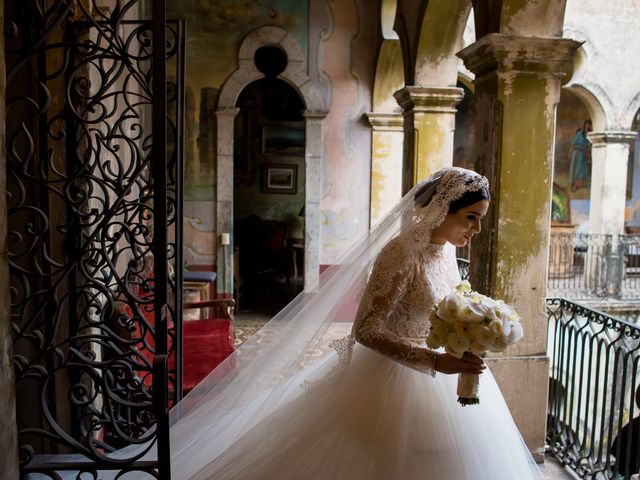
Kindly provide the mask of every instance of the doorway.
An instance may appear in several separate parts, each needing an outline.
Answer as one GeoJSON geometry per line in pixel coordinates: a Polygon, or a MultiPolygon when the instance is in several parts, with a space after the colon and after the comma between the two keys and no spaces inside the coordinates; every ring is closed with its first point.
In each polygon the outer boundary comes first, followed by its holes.
{"type": "Polygon", "coordinates": [[[234,295],[238,303],[238,314],[275,315],[304,288],[305,134],[304,103],[298,92],[290,85],[277,77],[287,68],[287,55],[280,47],[268,45],[258,48],[254,56],[255,66],[265,76],[249,84],[242,90],[235,105],[240,110],[234,120],[233,181],[234,269],[234,295]]]}

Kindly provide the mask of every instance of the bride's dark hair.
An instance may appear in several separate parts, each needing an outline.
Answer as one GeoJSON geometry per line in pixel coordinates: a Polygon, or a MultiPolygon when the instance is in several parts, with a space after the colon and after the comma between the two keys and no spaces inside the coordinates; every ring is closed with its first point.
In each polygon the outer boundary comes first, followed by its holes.
{"type": "MultiPolygon", "coordinates": [[[[471,190],[466,192],[459,198],[451,202],[449,206],[448,213],[455,213],[461,209],[483,200],[490,200],[490,194],[488,188],[482,187],[476,190],[471,190]]],[[[438,178],[425,184],[414,193],[414,201],[416,206],[421,208],[427,206],[435,194],[437,186],[441,179],[442,178],[438,178]]],[[[470,180],[467,183],[474,181],[470,180]]]]}
{"type": "Polygon", "coordinates": [[[458,199],[453,201],[450,203],[448,213],[455,213],[460,210],[476,203],[483,200],[490,200],[490,195],[488,189],[484,188],[480,188],[479,190],[471,191],[467,191],[463,196],[458,199]]]}

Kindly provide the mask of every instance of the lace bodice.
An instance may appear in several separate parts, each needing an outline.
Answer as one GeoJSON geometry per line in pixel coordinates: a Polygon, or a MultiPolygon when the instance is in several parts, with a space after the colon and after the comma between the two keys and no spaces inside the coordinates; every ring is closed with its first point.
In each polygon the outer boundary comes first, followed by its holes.
{"type": "Polygon", "coordinates": [[[416,241],[415,237],[406,233],[394,239],[383,249],[377,258],[361,301],[354,327],[354,333],[357,341],[410,367],[430,374],[434,373],[435,353],[425,346],[424,342],[429,326],[428,317],[434,305],[460,282],[460,277],[456,266],[455,249],[452,245],[438,245],[416,241]]]}

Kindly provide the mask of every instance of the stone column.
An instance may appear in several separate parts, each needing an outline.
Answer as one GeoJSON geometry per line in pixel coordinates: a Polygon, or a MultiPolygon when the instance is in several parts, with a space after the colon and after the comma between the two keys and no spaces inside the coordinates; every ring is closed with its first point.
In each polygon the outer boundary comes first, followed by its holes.
{"type": "Polygon", "coordinates": [[[587,287],[594,295],[619,298],[621,293],[624,269],[624,253],[621,248],[618,235],[624,233],[629,146],[638,134],[632,131],[604,131],[588,133],[588,138],[592,145],[592,167],[590,200],[589,233],[598,235],[599,240],[590,243],[590,250],[587,255],[586,274],[587,287]]]}
{"type": "Polygon", "coordinates": [[[549,364],[546,354],[546,319],[545,302],[550,225],[550,201],[551,197],[556,106],[559,98],[563,67],[570,62],[580,43],[568,39],[523,37],[490,33],[457,54],[475,75],[476,142],[472,149],[478,170],[489,177],[492,191],[491,207],[482,232],[472,245],[471,260],[471,277],[474,287],[484,293],[516,305],[521,314],[526,337],[504,355],[491,357],[488,362],[500,386],[522,435],[536,459],[543,460],[549,364]]]}
{"type": "Polygon", "coordinates": [[[221,108],[216,111],[217,123],[216,189],[216,253],[217,275],[216,286],[217,294],[222,297],[232,295],[233,289],[233,253],[231,249],[233,244],[233,145],[234,119],[238,112],[239,108],[221,108]],[[229,234],[229,244],[225,245],[221,240],[223,234],[229,234]]]}
{"type": "Polygon", "coordinates": [[[304,220],[305,224],[304,277],[304,291],[309,291],[315,288],[319,282],[320,224],[320,203],[322,179],[322,121],[328,113],[323,111],[312,111],[306,110],[303,114],[305,118],[305,211],[304,220]]]}
{"type": "MultiPolygon", "coordinates": [[[[16,419],[16,401],[13,356],[13,337],[11,329],[10,304],[11,306],[9,265],[7,236],[8,232],[7,216],[5,132],[6,128],[5,113],[5,57],[3,27],[4,22],[0,21],[0,97],[0,193],[0,258],[0,389],[3,393],[4,400],[0,409],[0,470],[3,478],[19,478],[18,457],[18,443],[16,419]]],[[[5,3],[0,0],[0,20],[4,19],[4,11],[1,7],[5,3]]]]}
{"type": "Polygon", "coordinates": [[[626,200],[626,189],[628,168],[629,146],[636,138],[638,132],[628,131],[604,131],[588,133],[588,138],[592,145],[592,169],[590,203],[589,232],[597,234],[619,234],[624,233],[624,219],[626,200]]]}
{"type": "Polygon", "coordinates": [[[403,118],[402,114],[386,113],[368,113],[367,117],[372,128],[371,190],[370,205],[370,226],[373,227],[399,200],[402,196],[402,162],[403,140],[403,118]]]}
{"type": "Polygon", "coordinates": [[[463,89],[454,87],[437,87],[407,86],[398,91],[394,95],[399,105],[403,108],[404,124],[404,139],[402,189],[403,194],[407,192],[418,182],[425,179],[433,173],[446,166],[451,166],[453,159],[453,134],[454,136],[456,106],[463,97],[463,89]]]}

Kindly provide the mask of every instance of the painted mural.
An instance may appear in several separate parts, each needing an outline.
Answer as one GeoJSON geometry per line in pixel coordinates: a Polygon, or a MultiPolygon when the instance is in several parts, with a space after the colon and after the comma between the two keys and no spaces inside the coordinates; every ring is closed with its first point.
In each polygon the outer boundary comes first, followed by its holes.
{"type": "Polygon", "coordinates": [[[171,19],[182,19],[186,21],[186,84],[188,99],[186,116],[187,137],[185,141],[185,200],[214,200],[215,173],[214,168],[215,138],[215,121],[214,114],[220,89],[226,79],[237,67],[237,50],[243,39],[249,32],[266,25],[280,26],[292,34],[305,53],[307,48],[308,3],[294,0],[168,0],[167,5],[167,16],[171,19]]]}
{"type": "Polygon", "coordinates": [[[575,225],[578,231],[585,231],[588,227],[588,219],[591,177],[591,145],[587,137],[588,133],[592,130],[592,123],[587,109],[580,99],[568,91],[562,90],[557,112],[556,135],[551,218],[553,223],[575,225]]]}
{"type": "Polygon", "coordinates": [[[325,150],[323,178],[325,182],[321,208],[321,264],[330,264],[336,262],[354,242],[368,232],[371,155],[371,132],[365,114],[371,111],[373,68],[377,45],[378,18],[376,10],[363,0],[344,2],[326,2],[326,10],[330,15],[330,28],[321,33],[322,69],[330,81],[330,99],[329,112],[324,121],[323,142],[325,150]]]}
{"type": "MultiPolygon", "coordinates": [[[[629,160],[628,167],[627,200],[626,205],[625,218],[626,228],[629,233],[640,234],[640,134],[630,146],[629,160]]],[[[640,111],[636,115],[632,128],[633,131],[640,132],[639,120],[640,118],[640,111]]]]}
{"type": "MultiPolygon", "coordinates": [[[[168,0],[167,5],[167,18],[184,20],[186,24],[186,84],[184,196],[184,214],[185,262],[190,265],[202,265],[212,269],[215,257],[215,196],[216,120],[215,113],[221,89],[225,81],[237,67],[238,49],[244,37],[257,28],[269,25],[282,27],[294,37],[306,55],[308,40],[308,3],[294,0],[168,0]]],[[[305,178],[300,171],[299,178],[305,178]]]]}

